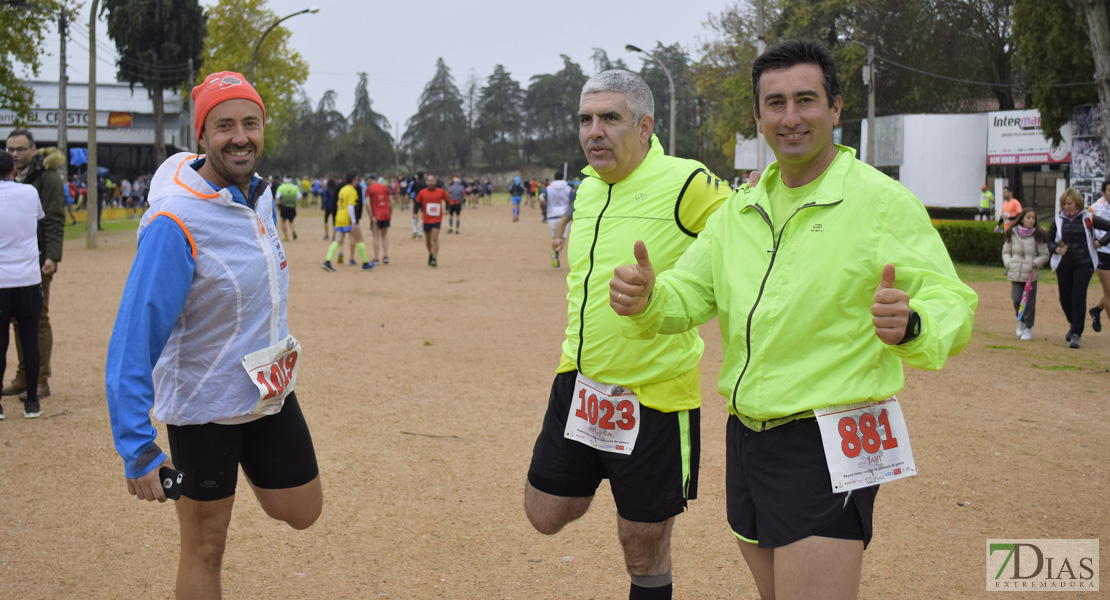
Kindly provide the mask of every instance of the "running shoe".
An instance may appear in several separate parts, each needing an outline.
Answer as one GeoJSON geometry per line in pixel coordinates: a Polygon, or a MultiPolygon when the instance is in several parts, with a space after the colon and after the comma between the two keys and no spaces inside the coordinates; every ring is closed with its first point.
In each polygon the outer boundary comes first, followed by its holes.
{"type": "Polygon", "coordinates": [[[1101,323],[1100,315],[1101,309],[1098,307],[1094,307],[1089,310],[1092,320],[1092,329],[1096,332],[1100,332],[1102,328],[1101,323]]]}
{"type": "Polygon", "coordinates": [[[336,272],[336,270],[332,265],[330,261],[324,261],[322,265],[322,268],[326,271],[332,272],[336,272]]]}
{"type": "Polygon", "coordinates": [[[0,405],[0,420],[2,420],[5,418],[4,415],[2,405],[0,405]]]}
{"type": "Polygon", "coordinates": [[[368,263],[363,263],[362,268],[362,270],[372,270],[376,265],[372,263],[366,262],[368,263]]]}
{"type": "Polygon", "coordinates": [[[344,256],[342,252],[340,252],[337,257],[337,261],[339,265],[344,263],[344,256]]]}
{"type": "Polygon", "coordinates": [[[1033,340],[1033,332],[1032,328],[1026,328],[1023,332],[1019,338],[1024,341],[1029,341],[1033,340]]]}
{"type": "Polygon", "coordinates": [[[292,233],[292,236],[293,240],[297,240],[297,234],[294,230],[292,233]]]}
{"type": "Polygon", "coordinates": [[[384,264],[389,264],[389,258],[388,256],[384,256],[382,262],[384,264]]]}
{"type": "Polygon", "coordinates": [[[41,416],[41,410],[39,402],[37,400],[33,402],[26,402],[24,406],[24,417],[28,419],[33,418],[37,418],[41,416]]]}
{"type": "Polygon", "coordinates": [[[1070,348],[1077,349],[1081,347],[1081,334],[1072,334],[1070,341],[1070,348]]]}
{"type": "Polygon", "coordinates": [[[413,232],[412,237],[412,239],[417,239],[418,235],[418,233],[417,232],[413,232]]]}
{"type": "Polygon", "coordinates": [[[357,266],[356,260],[352,259],[348,262],[349,266],[357,266]]]}
{"type": "Polygon", "coordinates": [[[430,259],[429,264],[430,266],[435,267],[437,266],[437,262],[435,258],[431,258],[433,259],[430,259]]]}
{"type": "Polygon", "coordinates": [[[560,269],[560,263],[557,250],[552,252],[551,264],[554,269],[560,269]]]}

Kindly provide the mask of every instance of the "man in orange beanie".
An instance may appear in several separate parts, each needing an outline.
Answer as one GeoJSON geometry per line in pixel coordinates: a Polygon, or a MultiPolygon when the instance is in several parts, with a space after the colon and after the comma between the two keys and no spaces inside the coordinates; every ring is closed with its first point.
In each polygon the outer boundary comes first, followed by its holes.
{"type": "Polygon", "coordinates": [[[311,437],[295,393],[300,344],[289,332],[286,311],[289,281],[288,263],[278,232],[273,196],[266,182],[255,174],[264,143],[265,111],[261,98],[241,74],[225,72],[211,74],[191,92],[196,109],[195,130],[206,156],[180,152],[163,163],[152,179],[149,196],[151,208],[140,223],[137,253],[125,287],[109,347],[106,371],[106,394],[116,449],[123,459],[128,492],[143,501],[176,499],[181,535],[176,597],[217,598],[221,595],[220,573],[240,464],[258,501],[268,515],[301,530],[313,524],[322,512],[322,489],[311,437]],[[158,446],[150,415],[165,424],[171,458],[158,446]]]}

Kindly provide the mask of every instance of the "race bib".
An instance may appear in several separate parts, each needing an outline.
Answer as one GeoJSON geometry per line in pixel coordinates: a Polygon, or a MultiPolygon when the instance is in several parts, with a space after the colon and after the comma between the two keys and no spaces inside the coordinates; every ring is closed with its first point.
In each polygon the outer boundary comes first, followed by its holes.
{"type": "Polygon", "coordinates": [[[291,334],[284,339],[269,347],[249,354],[243,358],[242,363],[249,376],[260,392],[259,400],[250,414],[271,415],[280,412],[285,399],[294,389],[301,350],[300,344],[291,334]]]}
{"type": "Polygon", "coordinates": [[[438,201],[434,203],[430,203],[426,205],[425,209],[428,215],[433,217],[440,216],[441,212],[441,205],[438,201]]]}
{"type": "Polygon", "coordinates": [[[916,471],[909,437],[902,411],[895,396],[884,400],[826,407],[814,410],[820,429],[825,455],[834,493],[866,487],[914,475],[916,471]]]}
{"type": "Polygon", "coordinates": [[[640,420],[640,404],[635,394],[624,386],[596,382],[578,373],[564,433],[565,438],[574,440],[599,450],[628,455],[632,453],[638,435],[640,420]]]}

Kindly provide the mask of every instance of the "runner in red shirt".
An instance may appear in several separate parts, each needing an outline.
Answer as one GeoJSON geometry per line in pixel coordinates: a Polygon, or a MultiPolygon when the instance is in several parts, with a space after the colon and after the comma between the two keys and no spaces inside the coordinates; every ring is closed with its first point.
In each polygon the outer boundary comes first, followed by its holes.
{"type": "Polygon", "coordinates": [[[391,217],[391,192],[390,188],[378,180],[377,174],[371,173],[368,177],[369,184],[366,190],[366,202],[371,221],[373,256],[371,263],[376,266],[379,262],[379,246],[383,252],[381,264],[389,264],[388,233],[391,217]]]}
{"type": "Polygon", "coordinates": [[[439,247],[438,238],[444,211],[444,207],[449,195],[442,189],[437,186],[437,178],[433,175],[427,175],[425,179],[426,187],[417,194],[415,202],[423,204],[423,224],[426,246],[429,252],[428,264],[433,267],[437,266],[437,258],[439,247]]]}

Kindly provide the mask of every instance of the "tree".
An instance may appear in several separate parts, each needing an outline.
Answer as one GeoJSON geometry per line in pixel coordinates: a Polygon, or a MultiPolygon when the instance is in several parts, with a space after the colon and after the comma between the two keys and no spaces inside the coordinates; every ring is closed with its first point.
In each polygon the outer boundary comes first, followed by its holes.
{"type": "Polygon", "coordinates": [[[285,142],[272,154],[263,156],[260,171],[275,171],[282,174],[307,173],[323,175],[343,175],[339,170],[350,168],[335,164],[336,140],[344,136],[349,128],[346,118],[336,107],[336,92],[328,90],[315,107],[307,96],[302,95],[295,108],[296,112],[285,133],[285,142]]]}
{"type": "Polygon", "coordinates": [[[476,124],[476,137],[481,144],[487,164],[499,167],[514,166],[521,161],[521,141],[524,129],[524,117],[521,107],[525,95],[519,84],[515,81],[502,65],[498,64],[482,89],[479,98],[479,114],[476,124]]]}
{"type": "Polygon", "coordinates": [[[600,48],[595,47],[591,56],[591,60],[594,64],[595,74],[608,70],[617,69],[630,70],[623,59],[619,58],[615,61],[610,60],[605,50],[600,48]]]}
{"type": "Polygon", "coordinates": [[[669,82],[665,72],[653,58],[658,57],[670,72],[674,81],[676,101],[676,120],[678,124],[675,152],[677,156],[688,157],[697,157],[701,154],[698,145],[697,126],[698,108],[696,104],[693,81],[687,52],[677,43],[668,47],[659,42],[651,54],[653,61],[645,58],[639,75],[651,89],[655,103],[655,133],[666,147],[672,125],[669,121],[670,116],[670,95],[669,82]]]}
{"type": "Polygon", "coordinates": [[[349,118],[349,128],[339,139],[337,144],[338,148],[332,163],[336,165],[346,165],[348,169],[370,169],[382,171],[386,167],[393,164],[393,140],[388,131],[390,125],[386,118],[372,110],[372,101],[369,96],[367,72],[359,72],[359,81],[356,87],[354,108],[349,118]]]}
{"type": "MultiPolygon", "coordinates": [[[[291,31],[283,26],[278,26],[267,35],[257,58],[253,84],[266,106],[267,117],[266,134],[263,155],[274,152],[281,145],[285,134],[297,114],[295,91],[306,81],[309,71],[308,63],[289,44],[291,31]]],[[[204,63],[207,72],[231,71],[245,73],[249,65],[253,48],[267,27],[278,19],[277,15],[267,8],[265,0],[220,0],[218,4],[210,9],[208,33],[205,40],[204,63]]],[[[203,75],[199,70],[197,83],[203,80],[203,75]]]]}
{"type": "Polygon", "coordinates": [[[449,169],[460,165],[466,153],[466,116],[463,109],[461,95],[443,59],[439,58],[436,63],[436,71],[432,79],[425,87],[421,95],[417,113],[407,121],[407,128],[401,139],[416,166],[432,169],[449,169]]]}
{"type": "MultiPolygon", "coordinates": [[[[1101,118],[1100,127],[1104,127],[1109,116],[1105,108],[1110,106],[1110,100],[1102,90],[1107,81],[1106,65],[1110,58],[1110,51],[1099,48],[1094,39],[1105,36],[1105,29],[1109,26],[1105,12],[1106,0],[1083,1],[1080,8],[1072,2],[1057,1],[1045,3],[1019,0],[1013,10],[1013,25],[1016,47],[1015,60],[1029,77],[1029,103],[1040,111],[1042,131],[1057,144],[1062,142],[1061,128],[1073,118],[1073,110],[1076,105],[1097,104],[1101,118]],[[1091,81],[1091,85],[1065,85],[1091,81]],[[1097,15],[1100,5],[1103,12],[1100,20],[1097,15]],[[1094,23],[1089,19],[1095,14],[1094,23]]],[[[1103,129],[1098,131],[1105,156],[1110,156],[1107,132],[1103,129]]]]}
{"type": "Polygon", "coordinates": [[[16,115],[15,125],[26,125],[25,119],[35,105],[33,90],[23,83],[23,79],[17,71],[17,65],[21,65],[37,77],[42,64],[45,31],[56,22],[59,11],[68,9],[63,2],[48,0],[37,3],[36,9],[16,3],[8,2],[0,4],[0,19],[3,23],[0,33],[0,52],[5,58],[0,64],[0,106],[11,109],[16,115]]]}
{"type": "Polygon", "coordinates": [[[154,155],[156,164],[161,164],[166,159],[166,149],[164,127],[164,91],[188,84],[189,60],[197,69],[202,64],[201,57],[206,29],[206,19],[198,0],[104,0],[104,8],[108,11],[107,22],[108,35],[114,40],[119,56],[118,77],[132,85],[141,84],[147,89],[152,102],[155,128],[154,155]]]}
{"type": "Polygon", "coordinates": [[[567,162],[578,168],[585,167],[585,160],[578,139],[578,124],[577,117],[581,90],[587,79],[580,66],[565,55],[561,55],[564,67],[555,74],[534,75],[524,97],[524,111],[531,138],[524,143],[535,147],[526,147],[526,152],[534,156],[536,161],[544,165],[555,166],[567,162]]]}

